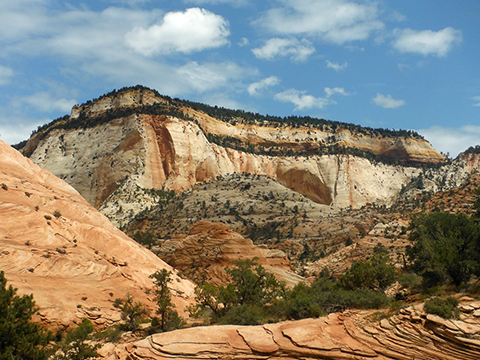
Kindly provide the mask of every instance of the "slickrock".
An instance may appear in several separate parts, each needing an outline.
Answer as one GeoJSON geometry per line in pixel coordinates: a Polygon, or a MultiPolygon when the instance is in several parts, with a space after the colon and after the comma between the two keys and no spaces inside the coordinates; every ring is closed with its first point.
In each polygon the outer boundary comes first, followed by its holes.
{"type": "Polygon", "coordinates": [[[0,140],[0,269],[5,272],[8,282],[18,289],[20,294],[33,294],[39,309],[39,318],[54,328],[65,327],[81,321],[83,317],[88,317],[99,326],[105,326],[120,320],[119,310],[113,307],[113,301],[117,298],[123,298],[130,293],[149,308],[153,308],[152,296],[145,293],[154,286],[149,275],[160,269],[167,269],[173,272],[174,280],[171,284],[175,302],[181,312],[192,300],[193,284],[178,277],[173,269],[151,252],[129,238],[115,227],[69,185],[35,164],[5,143],[0,140]]]}
{"type": "Polygon", "coordinates": [[[255,246],[252,241],[235,232],[223,223],[214,223],[206,221],[198,221],[187,236],[179,236],[171,240],[166,241],[156,252],[162,259],[175,268],[192,277],[204,274],[207,281],[218,285],[228,283],[228,276],[225,271],[225,267],[232,267],[233,261],[238,260],[254,259],[277,277],[278,281],[285,281],[287,285],[293,286],[305,279],[295,273],[290,262],[284,253],[278,250],[270,250],[265,246],[255,246]]]}
{"type": "Polygon", "coordinates": [[[463,320],[447,320],[434,316],[425,314],[418,308],[410,307],[400,314],[379,320],[374,320],[372,311],[347,311],[343,313],[333,313],[325,317],[257,326],[234,326],[230,325],[192,328],[161,334],[156,334],[118,350],[121,356],[131,360],[148,359],[154,360],[173,359],[299,359],[308,360],[312,359],[358,360],[363,359],[394,360],[430,360],[434,359],[449,360],[471,360],[479,358],[480,344],[480,320],[468,316],[463,320]],[[476,323],[466,323],[467,319],[476,323]]]}

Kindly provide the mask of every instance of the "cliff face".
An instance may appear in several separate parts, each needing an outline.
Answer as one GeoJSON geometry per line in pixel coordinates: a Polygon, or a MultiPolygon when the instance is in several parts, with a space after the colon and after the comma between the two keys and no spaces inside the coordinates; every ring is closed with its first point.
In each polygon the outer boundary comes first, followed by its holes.
{"type": "Polygon", "coordinates": [[[25,158],[17,151],[0,140],[0,249],[0,268],[5,272],[7,280],[23,294],[33,293],[36,302],[40,309],[40,319],[54,327],[66,327],[87,317],[100,327],[120,320],[119,310],[112,306],[115,298],[125,298],[128,292],[151,309],[155,309],[152,296],[146,295],[145,291],[154,287],[149,275],[164,268],[172,272],[176,280],[171,283],[174,299],[180,311],[193,301],[193,284],[178,277],[173,269],[148,250],[139,245],[113,226],[108,220],[89,204],[69,185],[25,158]]]}
{"type": "Polygon", "coordinates": [[[110,121],[71,129],[67,126],[40,131],[29,140],[23,151],[37,164],[49,170],[75,187],[92,205],[99,207],[123,180],[130,179],[130,183],[144,188],[169,189],[180,192],[191,188],[194,184],[232,173],[244,173],[265,175],[319,203],[341,208],[358,208],[368,203],[390,205],[402,186],[419,173],[419,168],[397,165],[387,165],[349,154],[341,149],[354,149],[383,157],[392,162],[438,163],[445,159],[424,140],[413,137],[387,137],[357,133],[341,128],[329,129],[301,126],[276,126],[266,123],[230,123],[218,120],[202,112],[185,106],[176,108],[183,116],[145,114],[146,105],[169,103],[150,91],[137,89],[121,92],[73,109],[71,118],[64,121],[78,121],[82,117],[93,118],[120,110],[124,112],[110,121]],[[338,154],[319,155],[320,149],[327,143],[339,149],[338,154]],[[242,151],[240,147],[218,145],[229,141],[247,146],[253,151],[242,151]],[[134,108],[134,113],[125,116],[125,110],[134,108]]]}

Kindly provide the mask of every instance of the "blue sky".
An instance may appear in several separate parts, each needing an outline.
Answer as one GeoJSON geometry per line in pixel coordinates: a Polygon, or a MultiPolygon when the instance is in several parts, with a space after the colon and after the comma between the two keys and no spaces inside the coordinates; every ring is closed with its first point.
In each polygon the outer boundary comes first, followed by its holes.
{"type": "Polygon", "coordinates": [[[175,1],[123,0],[101,0],[65,2],[52,0],[0,0],[0,137],[11,144],[27,138],[38,126],[70,112],[72,106],[125,86],[140,84],[156,89],[162,94],[205,103],[273,115],[306,115],[373,127],[416,130],[426,137],[437,150],[455,156],[470,146],[480,144],[480,1],[476,0],[261,0],[179,0],[175,1]]]}

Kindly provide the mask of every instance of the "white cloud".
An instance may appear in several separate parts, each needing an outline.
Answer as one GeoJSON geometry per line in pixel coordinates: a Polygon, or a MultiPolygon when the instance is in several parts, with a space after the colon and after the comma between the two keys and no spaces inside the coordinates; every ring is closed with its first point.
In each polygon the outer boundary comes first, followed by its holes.
{"type": "Polygon", "coordinates": [[[418,31],[407,28],[408,29],[395,29],[394,34],[396,37],[392,44],[394,48],[401,52],[408,53],[416,53],[424,55],[435,55],[439,57],[444,57],[452,49],[454,45],[460,43],[462,39],[462,34],[460,30],[456,30],[451,27],[448,27],[437,32],[429,30],[418,31]]]}
{"type": "Polygon", "coordinates": [[[306,91],[301,91],[294,89],[290,89],[275,95],[273,99],[284,102],[290,102],[296,105],[294,110],[301,110],[309,108],[318,108],[322,109],[326,106],[330,104],[336,104],[336,101],[330,99],[331,95],[339,94],[345,96],[350,95],[342,88],[335,87],[334,89],[328,87],[324,89],[327,96],[323,97],[315,97],[311,95],[306,94],[306,91]]]}
{"type": "Polygon", "coordinates": [[[468,125],[457,128],[452,128],[439,126],[435,126],[425,129],[416,130],[417,132],[424,136],[434,147],[438,151],[442,151],[444,154],[449,153],[451,157],[456,157],[461,152],[465,151],[471,146],[480,145],[480,126],[476,125],[468,125]]]}
{"type": "MultiPolygon", "coordinates": [[[[250,68],[238,66],[232,62],[208,63],[195,62],[185,58],[183,62],[173,63],[159,57],[147,57],[132,50],[125,41],[126,34],[143,26],[147,32],[155,25],[162,27],[158,22],[163,19],[163,26],[167,17],[160,9],[147,10],[112,7],[99,11],[91,11],[84,7],[78,8],[71,5],[62,10],[50,10],[46,4],[49,0],[18,0],[18,2],[0,2],[0,43],[2,47],[2,56],[21,56],[25,59],[33,58],[45,55],[61,59],[61,71],[80,82],[99,81],[110,83],[115,87],[132,84],[142,84],[156,89],[161,92],[174,96],[181,94],[185,95],[193,91],[223,91],[243,86],[240,79],[256,72],[250,68]],[[14,31],[16,25],[13,19],[18,19],[26,24],[38,24],[38,29],[25,25],[14,31]],[[8,35],[8,39],[1,38],[8,35]],[[206,75],[202,77],[202,70],[206,75]]],[[[227,25],[223,17],[197,9],[193,13],[199,15],[201,21],[184,27],[190,32],[205,25],[202,30],[212,30],[195,35],[201,38],[192,37],[196,44],[182,36],[182,28],[176,34],[174,29],[169,29],[175,36],[168,51],[188,51],[194,51],[226,41],[228,30],[220,25],[227,25]]],[[[137,44],[145,51],[156,50],[159,43],[152,44],[137,44]]],[[[192,14],[188,11],[176,15],[183,21],[192,14]]]]}
{"type": "Polygon", "coordinates": [[[210,5],[225,4],[229,4],[235,6],[233,7],[238,7],[247,5],[249,2],[249,0],[184,0],[185,3],[191,3],[197,5],[202,5],[206,4],[210,5]]]}
{"type": "Polygon", "coordinates": [[[471,98],[475,101],[475,104],[472,106],[480,106],[480,96],[475,96],[471,98]]]}
{"type": "Polygon", "coordinates": [[[332,62],[328,60],[326,60],[327,68],[330,68],[338,72],[346,68],[348,64],[346,62],[342,64],[332,62]]]}
{"type": "Polygon", "coordinates": [[[248,86],[247,90],[250,95],[251,96],[255,96],[257,93],[257,91],[279,84],[280,81],[281,80],[274,76],[270,76],[270,77],[264,79],[258,82],[253,83],[248,86]]]}
{"type": "Polygon", "coordinates": [[[134,28],[132,31],[126,34],[125,38],[128,45],[137,52],[146,56],[176,52],[189,53],[206,49],[219,47],[228,43],[227,37],[231,34],[228,29],[228,23],[223,17],[210,12],[204,9],[196,8],[191,8],[183,12],[170,12],[165,15],[160,24],[153,25],[146,29],[139,27],[134,28]]]}
{"type": "Polygon", "coordinates": [[[176,70],[177,78],[182,80],[190,88],[196,90],[194,91],[203,92],[213,90],[222,87],[231,86],[231,81],[241,79],[246,71],[236,64],[231,62],[221,63],[210,63],[200,64],[196,62],[191,62],[176,70]]]}
{"type": "Polygon", "coordinates": [[[299,40],[295,38],[270,38],[263,47],[252,49],[252,51],[256,57],[261,59],[272,60],[277,56],[283,57],[290,56],[291,60],[298,62],[305,61],[309,56],[315,52],[315,48],[312,46],[311,42],[306,39],[299,40]]]}
{"type": "Polygon", "coordinates": [[[13,70],[11,68],[4,66],[0,65],[0,86],[6,85],[10,83],[11,80],[15,74],[13,70]]]}
{"type": "Polygon", "coordinates": [[[329,98],[333,95],[338,94],[345,96],[351,95],[350,94],[346,92],[344,88],[334,87],[336,88],[330,88],[326,87],[325,89],[326,97],[329,98]]]}
{"type": "Polygon", "coordinates": [[[406,104],[407,103],[403,100],[397,100],[392,98],[391,95],[387,95],[377,94],[377,96],[372,100],[375,104],[384,108],[397,108],[406,104]]]}
{"type": "Polygon", "coordinates": [[[35,109],[42,112],[59,111],[66,112],[70,112],[71,108],[78,102],[74,99],[56,98],[51,94],[47,92],[38,92],[32,95],[19,98],[14,101],[14,106],[20,107],[26,104],[31,106],[35,109]]]}
{"type": "Polygon", "coordinates": [[[249,44],[249,42],[248,38],[244,37],[242,37],[240,42],[237,44],[241,47],[245,46],[249,44]]]}
{"type": "Polygon", "coordinates": [[[284,34],[316,36],[328,41],[340,44],[351,41],[367,39],[373,31],[382,29],[385,25],[378,18],[378,11],[376,3],[362,4],[347,0],[281,0],[284,6],[271,9],[261,16],[256,23],[266,28],[276,34],[284,34]]]}

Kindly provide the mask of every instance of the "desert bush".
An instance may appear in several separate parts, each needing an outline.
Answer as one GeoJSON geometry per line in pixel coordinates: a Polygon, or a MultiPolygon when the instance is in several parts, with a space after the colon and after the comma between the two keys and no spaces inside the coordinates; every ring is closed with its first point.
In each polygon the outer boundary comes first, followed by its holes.
{"type": "Polygon", "coordinates": [[[140,302],[136,302],[131,294],[127,293],[126,299],[116,299],[114,303],[121,311],[121,317],[124,322],[120,327],[120,330],[126,331],[130,331],[134,332],[138,330],[138,327],[141,319],[146,313],[144,305],[140,302]]]}
{"type": "Polygon", "coordinates": [[[437,297],[433,297],[435,298],[430,299],[425,302],[424,309],[426,313],[433,314],[437,315],[443,318],[449,319],[453,317],[458,317],[458,311],[457,307],[460,301],[452,297],[448,297],[444,299],[437,297]]]}
{"type": "Polygon", "coordinates": [[[340,278],[341,286],[347,290],[366,289],[377,290],[382,290],[392,284],[396,275],[394,267],[389,264],[390,260],[388,256],[388,252],[383,245],[379,244],[374,248],[374,253],[370,260],[366,261],[356,261],[349,270],[340,278]]]}

